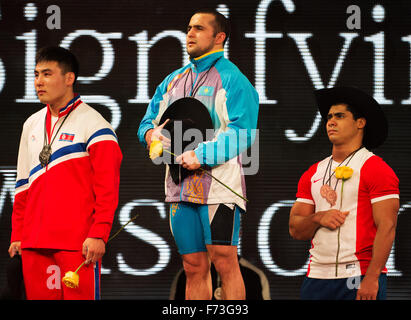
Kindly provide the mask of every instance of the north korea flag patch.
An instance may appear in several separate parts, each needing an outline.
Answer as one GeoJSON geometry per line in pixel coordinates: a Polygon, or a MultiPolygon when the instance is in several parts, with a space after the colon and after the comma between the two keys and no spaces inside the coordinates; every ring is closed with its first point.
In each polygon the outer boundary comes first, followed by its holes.
{"type": "Polygon", "coordinates": [[[60,141],[62,141],[73,142],[74,140],[75,135],[74,134],[66,133],[61,133],[59,140],[60,141]]]}

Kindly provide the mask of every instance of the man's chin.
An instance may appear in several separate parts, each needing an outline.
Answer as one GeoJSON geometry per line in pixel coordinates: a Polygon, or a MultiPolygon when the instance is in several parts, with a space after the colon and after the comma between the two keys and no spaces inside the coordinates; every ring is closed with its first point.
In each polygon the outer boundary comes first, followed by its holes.
{"type": "Polygon", "coordinates": [[[48,104],[48,100],[44,98],[40,97],[38,97],[39,101],[43,104],[48,104]]]}
{"type": "Polygon", "coordinates": [[[338,144],[338,139],[334,138],[336,137],[331,136],[330,138],[330,136],[328,137],[331,144],[338,144]]]}
{"type": "Polygon", "coordinates": [[[186,51],[191,59],[194,59],[199,57],[201,56],[206,52],[201,52],[198,50],[186,50],[186,51]]]}
{"type": "Polygon", "coordinates": [[[190,59],[194,59],[198,57],[199,55],[195,53],[189,52],[187,50],[188,56],[189,54],[190,59]]]}

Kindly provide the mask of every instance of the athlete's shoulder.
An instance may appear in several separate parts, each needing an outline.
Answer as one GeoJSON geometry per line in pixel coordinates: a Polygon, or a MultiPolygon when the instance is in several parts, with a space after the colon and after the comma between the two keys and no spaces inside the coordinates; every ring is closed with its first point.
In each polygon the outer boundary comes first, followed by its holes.
{"type": "Polygon", "coordinates": [[[256,91],[249,80],[242,72],[239,67],[229,60],[224,57],[217,63],[216,68],[218,72],[221,79],[222,85],[226,90],[237,90],[247,88],[248,91],[256,93],[256,91]]]}
{"type": "Polygon", "coordinates": [[[98,101],[91,102],[92,106],[87,103],[83,101],[80,102],[82,103],[78,105],[75,110],[75,114],[80,114],[84,117],[91,117],[88,119],[92,121],[95,120],[100,120],[104,119],[104,116],[92,105],[97,104],[98,104],[98,101]]]}
{"type": "Polygon", "coordinates": [[[47,111],[47,106],[45,106],[33,114],[32,114],[25,120],[24,125],[25,126],[29,126],[34,123],[38,123],[36,122],[42,119],[43,122],[47,111]]]}
{"type": "Polygon", "coordinates": [[[391,167],[379,156],[372,153],[364,163],[362,170],[364,172],[369,172],[374,174],[377,175],[383,172],[389,171],[389,172],[393,171],[391,167]]]}
{"type": "Polygon", "coordinates": [[[242,78],[246,78],[239,68],[238,66],[228,59],[222,56],[216,64],[216,68],[222,78],[226,78],[231,80],[236,79],[245,80],[242,78]]]}

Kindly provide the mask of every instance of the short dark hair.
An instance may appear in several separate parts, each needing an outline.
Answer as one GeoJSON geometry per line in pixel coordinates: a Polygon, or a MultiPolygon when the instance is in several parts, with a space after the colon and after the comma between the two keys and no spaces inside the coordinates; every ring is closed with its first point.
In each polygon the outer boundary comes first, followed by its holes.
{"type": "Polygon", "coordinates": [[[359,110],[355,105],[346,103],[347,102],[339,102],[337,103],[332,104],[335,105],[344,105],[346,106],[346,110],[352,113],[353,115],[354,120],[356,120],[359,118],[365,118],[365,117],[359,110]]]}
{"type": "Polygon", "coordinates": [[[223,44],[224,46],[226,42],[230,35],[231,29],[229,19],[227,19],[224,15],[217,11],[218,10],[205,8],[203,9],[198,10],[192,15],[199,14],[209,14],[213,15],[215,19],[214,28],[214,35],[215,35],[220,32],[224,32],[226,36],[223,44]]]}
{"type": "Polygon", "coordinates": [[[73,53],[66,49],[58,46],[49,46],[41,48],[37,53],[35,61],[36,65],[41,62],[46,61],[53,61],[57,62],[64,75],[68,72],[73,72],[75,76],[75,81],[74,79],[73,86],[77,79],[79,68],[78,60],[73,53]]]}

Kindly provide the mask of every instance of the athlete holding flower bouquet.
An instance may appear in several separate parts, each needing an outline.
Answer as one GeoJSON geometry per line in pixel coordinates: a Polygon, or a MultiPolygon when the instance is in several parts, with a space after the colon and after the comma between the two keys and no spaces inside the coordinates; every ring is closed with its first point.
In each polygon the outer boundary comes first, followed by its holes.
{"type": "Polygon", "coordinates": [[[393,170],[379,157],[368,151],[381,145],[387,137],[388,125],[385,116],[376,100],[360,90],[351,86],[317,90],[315,94],[321,115],[326,121],[327,136],[332,144],[332,155],[313,165],[302,176],[298,184],[297,199],[290,212],[289,229],[292,237],[301,240],[311,240],[310,261],[306,277],[301,288],[301,299],[328,299],[365,300],[386,299],[386,263],[394,240],[399,206],[399,181],[393,170]]]}

